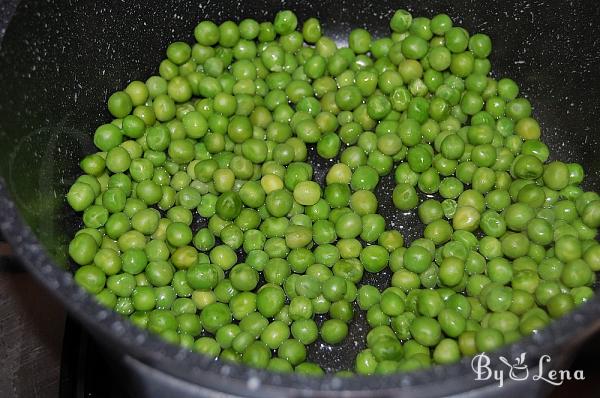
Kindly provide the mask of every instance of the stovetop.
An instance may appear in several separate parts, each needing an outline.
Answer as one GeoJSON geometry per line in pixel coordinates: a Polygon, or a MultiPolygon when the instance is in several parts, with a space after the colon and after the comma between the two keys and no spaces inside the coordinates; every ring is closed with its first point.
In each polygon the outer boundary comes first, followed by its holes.
{"type": "Polygon", "coordinates": [[[126,391],[124,381],[119,379],[119,375],[113,373],[113,368],[95,343],[74,319],[67,315],[59,302],[27,273],[0,235],[0,357],[2,361],[0,368],[0,398],[130,398],[126,391]]]}
{"type": "MultiPolygon", "coordinates": [[[[60,304],[52,295],[36,283],[13,257],[7,244],[0,241],[0,357],[2,361],[0,368],[0,398],[131,398],[127,391],[127,381],[114,371],[110,361],[94,341],[75,320],[67,316],[60,304]]],[[[600,377],[600,333],[588,341],[579,352],[571,369],[583,369],[586,381],[570,381],[555,389],[550,398],[571,397],[575,394],[580,398],[597,396],[600,377]]]]}
{"type": "Polygon", "coordinates": [[[105,358],[98,346],[73,318],[67,318],[65,325],[64,340],[62,352],[59,389],[58,398],[132,398],[126,390],[124,383],[114,371],[114,366],[110,366],[110,361],[105,358]]]}

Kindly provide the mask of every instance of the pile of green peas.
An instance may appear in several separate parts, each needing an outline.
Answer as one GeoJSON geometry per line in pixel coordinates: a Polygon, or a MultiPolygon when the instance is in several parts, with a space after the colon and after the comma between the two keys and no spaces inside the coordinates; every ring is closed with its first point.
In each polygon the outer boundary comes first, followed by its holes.
{"type": "Polygon", "coordinates": [[[589,299],[600,263],[600,246],[596,240],[600,219],[600,196],[579,187],[585,175],[580,165],[551,161],[530,105],[513,80],[490,78],[491,39],[485,34],[470,35],[444,14],[414,18],[405,10],[397,10],[390,21],[391,36],[375,40],[365,29],[353,29],[345,49],[323,34],[319,21],[310,17],[299,30],[295,13],[280,11],[272,22],[200,22],[194,30],[195,44],[170,43],[156,75],[143,82],[133,81],[107,99],[113,121],[98,127],[93,138],[99,151],[80,160],[83,173],[72,185],[66,197],[71,207],[82,214],[83,225],[69,244],[69,255],[78,267],[74,279],[104,305],[172,343],[214,358],[279,372],[324,373],[320,366],[307,360],[307,347],[318,341],[332,346],[344,342],[357,310],[365,311],[370,330],[352,368],[338,373],[383,374],[457,362],[463,356],[490,351],[536,331],[589,299]],[[393,174],[396,184],[391,197],[399,211],[416,211],[425,226],[424,235],[406,247],[402,233],[387,227],[374,192],[382,176],[393,174]],[[322,187],[314,181],[306,145],[315,145],[319,157],[333,160],[322,187]],[[384,291],[362,282],[364,273],[375,273],[390,269],[392,278],[384,291]]]}

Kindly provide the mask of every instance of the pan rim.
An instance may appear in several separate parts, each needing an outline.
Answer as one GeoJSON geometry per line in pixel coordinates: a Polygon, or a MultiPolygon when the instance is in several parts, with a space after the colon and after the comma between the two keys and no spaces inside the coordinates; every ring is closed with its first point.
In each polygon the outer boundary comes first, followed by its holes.
{"type": "MultiPolygon", "coordinates": [[[[101,305],[75,283],[71,273],[56,265],[29,226],[25,223],[9,193],[4,179],[0,178],[0,229],[30,274],[56,297],[103,344],[115,345],[120,351],[143,363],[159,370],[173,377],[227,393],[255,395],[263,397],[280,394],[307,395],[317,392],[321,394],[344,392],[354,396],[367,392],[385,396],[387,392],[400,390],[426,396],[436,380],[435,389],[440,392],[440,382],[444,383],[444,394],[449,394],[490,385],[496,380],[476,381],[471,365],[471,357],[463,357],[459,362],[449,365],[439,365],[413,372],[379,376],[366,376],[360,375],[344,378],[330,374],[319,377],[314,377],[295,374],[280,374],[237,364],[223,363],[162,341],[159,337],[137,327],[127,319],[101,305]]],[[[600,295],[596,294],[593,298],[565,316],[555,320],[539,332],[493,352],[493,357],[503,356],[512,358],[523,352],[528,354],[528,364],[535,364],[543,354],[550,354],[564,346],[575,345],[600,327],[600,295]]]]}
{"type": "MultiPolygon", "coordinates": [[[[235,393],[248,392],[248,380],[258,380],[262,389],[271,386],[272,390],[255,390],[253,395],[264,397],[284,394],[305,395],[338,395],[343,391],[349,395],[386,395],[399,390],[415,395],[430,396],[427,391],[441,391],[446,395],[492,384],[474,380],[469,358],[463,358],[456,364],[435,367],[410,373],[385,376],[356,376],[344,379],[331,375],[316,378],[298,375],[283,375],[234,364],[223,364],[166,343],[150,333],[138,328],[124,318],[100,305],[73,281],[72,275],[63,269],[52,259],[27,223],[23,219],[15,203],[11,198],[8,187],[0,175],[0,229],[30,273],[72,313],[105,344],[114,346],[146,364],[175,377],[194,383],[213,386],[217,390],[235,393]],[[229,369],[227,375],[222,371],[225,366],[229,369]]],[[[536,335],[524,338],[495,352],[495,356],[502,355],[512,357],[517,353],[525,351],[529,353],[531,362],[542,354],[573,345],[600,327],[600,296],[595,294],[592,299],[566,316],[554,321],[536,335]]],[[[0,47],[3,37],[0,33],[0,47]]]]}

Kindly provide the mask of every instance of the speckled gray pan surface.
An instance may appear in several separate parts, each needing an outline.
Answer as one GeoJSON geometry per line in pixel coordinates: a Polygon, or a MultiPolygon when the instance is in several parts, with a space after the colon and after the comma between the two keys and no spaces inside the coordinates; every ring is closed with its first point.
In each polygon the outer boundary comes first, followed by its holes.
{"type": "MultiPolygon", "coordinates": [[[[155,1],[133,2],[21,1],[8,27],[4,26],[12,13],[14,1],[7,1],[0,16],[0,33],[5,32],[0,51],[0,227],[33,274],[60,297],[71,312],[106,344],[168,373],[219,390],[263,396],[280,396],[283,391],[301,395],[336,390],[392,393],[397,387],[408,393],[425,396],[453,393],[480,385],[473,381],[468,358],[457,364],[404,375],[384,377],[338,379],[330,376],[318,379],[279,375],[216,362],[163,343],[101,307],[75,286],[69,274],[60,268],[66,265],[65,245],[77,224],[76,216],[65,207],[63,196],[77,174],[77,159],[93,150],[91,137],[95,126],[110,119],[104,105],[107,95],[134,79],[144,80],[155,72],[168,44],[175,40],[191,41],[193,28],[202,19],[223,20],[251,17],[261,21],[271,19],[277,10],[289,7],[297,12],[301,21],[313,15],[321,19],[326,32],[342,42],[352,27],[366,27],[377,37],[388,33],[388,20],[396,8],[407,8],[417,15],[431,16],[443,11],[471,32],[480,31],[489,34],[495,43],[492,58],[495,76],[511,76],[534,105],[534,114],[540,121],[553,158],[582,163],[588,173],[586,189],[600,188],[600,136],[596,130],[600,120],[600,80],[597,73],[600,57],[600,10],[594,2],[572,1],[489,2],[485,1],[263,1],[155,1]],[[260,386],[260,393],[246,388],[260,386]]],[[[599,326],[600,298],[591,302],[538,334],[504,349],[506,355],[529,351],[531,361],[542,352],[565,350],[599,326]]],[[[347,343],[333,348],[317,344],[311,349],[310,358],[332,369],[348,368],[357,350],[364,345],[364,320],[356,320],[347,343]]],[[[377,189],[388,224],[403,231],[409,241],[422,232],[414,214],[400,214],[391,204],[392,179],[387,177],[377,189]]],[[[323,175],[328,163],[313,157],[318,175],[323,175]]],[[[370,276],[381,287],[389,282],[389,275],[370,276]]]]}

